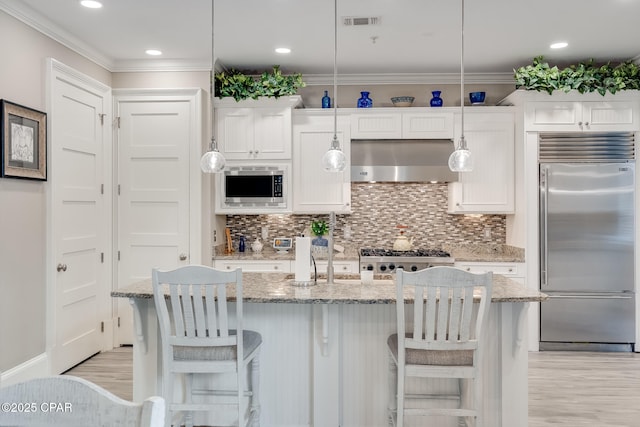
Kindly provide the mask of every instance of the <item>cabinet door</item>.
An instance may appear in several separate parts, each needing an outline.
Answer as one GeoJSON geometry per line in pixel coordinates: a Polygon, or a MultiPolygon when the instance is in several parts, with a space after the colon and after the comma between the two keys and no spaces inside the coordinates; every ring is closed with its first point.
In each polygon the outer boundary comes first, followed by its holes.
{"type": "Polygon", "coordinates": [[[512,263],[494,262],[490,263],[480,262],[456,262],[454,266],[466,271],[478,274],[486,273],[488,271],[505,276],[522,284],[525,284],[525,267],[523,263],[512,263]]]}
{"type": "MultiPolygon", "coordinates": [[[[513,213],[515,196],[514,151],[514,116],[510,113],[480,113],[476,114],[465,115],[465,137],[467,141],[468,147],[472,154],[474,163],[472,172],[460,173],[460,181],[449,184],[449,213],[513,213]]],[[[456,123],[456,142],[459,138],[460,132],[460,121],[458,116],[456,123]]]]}
{"type": "Polygon", "coordinates": [[[602,102],[586,102],[582,103],[582,126],[584,130],[603,131],[633,131],[640,130],[640,125],[638,122],[638,115],[636,103],[629,101],[604,101],[602,102]]]}
{"type": "Polygon", "coordinates": [[[254,118],[253,109],[249,108],[218,108],[216,111],[216,138],[219,149],[228,160],[244,160],[253,159],[254,141],[254,118]]]}
{"type": "Polygon", "coordinates": [[[291,159],[291,108],[286,108],[259,108],[254,110],[254,141],[253,154],[256,159],[291,159]]]}
{"type": "Polygon", "coordinates": [[[558,131],[562,130],[569,131],[573,131],[580,130],[580,125],[582,121],[582,111],[580,102],[531,102],[526,104],[525,109],[525,121],[527,130],[548,131],[558,131]]]}
{"type": "Polygon", "coordinates": [[[402,118],[400,113],[396,112],[380,112],[382,113],[364,114],[353,114],[351,117],[351,137],[355,139],[363,139],[372,138],[379,139],[402,138],[402,118]]]}
{"type": "Polygon", "coordinates": [[[402,113],[402,137],[409,139],[432,138],[453,138],[453,112],[440,112],[438,113],[428,112],[422,113],[402,113]]]}
{"type": "Polygon", "coordinates": [[[343,151],[347,158],[347,166],[344,172],[328,172],[323,169],[321,159],[325,153],[330,147],[333,135],[333,117],[317,117],[301,116],[294,119],[293,136],[293,213],[327,213],[332,211],[338,213],[350,213],[351,186],[350,177],[350,149],[349,126],[348,118],[338,118],[338,137],[343,151]]]}

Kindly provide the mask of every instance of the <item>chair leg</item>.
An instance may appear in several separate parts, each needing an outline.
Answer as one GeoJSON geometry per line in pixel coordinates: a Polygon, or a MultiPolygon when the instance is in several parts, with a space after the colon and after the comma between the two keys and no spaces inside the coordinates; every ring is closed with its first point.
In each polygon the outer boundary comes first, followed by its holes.
{"type": "MultiPolygon", "coordinates": [[[[193,374],[189,373],[185,375],[185,403],[192,403],[193,378],[193,374]]],[[[188,411],[185,415],[185,427],[193,427],[193,411],[188,411]]]]}
{"type": "Polygon", "coordinates": [[[404,427],[404,405],[405,395],[404,397],[405,389],[405,379],[404,366],[400,363],[399,363],[397,375],[397,404],[396,427],[404,427]]]}
{"type": "MultiPolygon", "coordinates": [[[[163,377],[163,395],[165,399],[165,427],[171,427],[172,421],[173,413],[170,408],[174,401],[173,390],[173,373],[169,373],[163,377]]],[[[163,372],[167,372],[166,368],[163,372]]]]}
{"type": "Polygon", "coordinates": [[[260,382],[259,379],[259,370],[260,366],[259,357],[259,350],[251,362],[250,374],[250,378],[251,402],[250,411],[252,422],[252,427],[260,427],[260,415],[261,411],[259,389],[260,382]]]}
{"type": "Polygon", "coordinates": [[[389,353],[389,379],[388,383],[389,395],[388,409],[389,425],[390,427],[394,427],[397,410],[397,379],[398,381],[397,372],[397,368],[392,356],[389,353]]]}

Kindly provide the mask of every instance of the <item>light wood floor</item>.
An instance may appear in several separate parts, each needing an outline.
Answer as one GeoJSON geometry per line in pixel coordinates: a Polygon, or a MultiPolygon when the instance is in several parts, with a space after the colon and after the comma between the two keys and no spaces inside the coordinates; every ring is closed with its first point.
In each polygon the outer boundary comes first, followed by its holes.
{"type": "MultiPolygon", "coordinates": [[[[529,354],[529,427],[636,427],[640,426],[640,354],[634,353],[539,352],[529,354]]],[[[132,354],[131,347],[123,347],[111,351],[99,354],[66,372],[89,380],[98,384],[124,399],[132,400],[132,354]]]]}

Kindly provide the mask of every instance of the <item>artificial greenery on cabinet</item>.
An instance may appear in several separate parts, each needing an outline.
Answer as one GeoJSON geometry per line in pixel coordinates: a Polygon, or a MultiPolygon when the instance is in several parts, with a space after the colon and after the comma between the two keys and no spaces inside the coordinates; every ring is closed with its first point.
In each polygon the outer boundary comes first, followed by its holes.
{"type": "Polygon", "coordinates": [[[539,91],[545,91],[550,94],[555,90],[560,90],[564,92],[575,90],[581,93],[597,92],[604,96],[607,92],[614,94],[619,91],[640,89],[640,67],[631,61],[627,61],[614,65],[609,62],[598,66],[592,59],[560,69],[556,66],[551,66],[544,60],[543,55],[533,58],[533,63],[514,70],[514,75],[516,82],[516,88],[539,91]]]}
{"type": "Polygon", "coordinates": [[[256,99],[263,97],[277,98],[284,96],[295,95],[298,89],[306,86],[300,73],[296,73],[289,75],[284,75],[280,69],[276,64],[270,72],[265,71],[258,76],[249,75],[236,70],[232,70],[228,72],[215,73],[215,96],[220,98],[227,97],[232,97],[237,101],[248,99],[256,99]]]}

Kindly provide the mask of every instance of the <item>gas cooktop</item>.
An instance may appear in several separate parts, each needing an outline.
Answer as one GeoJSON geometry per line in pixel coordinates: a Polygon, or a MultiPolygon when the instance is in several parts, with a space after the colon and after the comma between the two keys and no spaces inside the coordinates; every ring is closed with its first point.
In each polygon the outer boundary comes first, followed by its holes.
{"type": "Polygon", "coordinates": [[[439,265],[453,265],[454,260],[448,252],[438,249],[417,249],[409,251],[398,251],[386,249],[361,248],[360,251],[360,269],[383,273],[388,273],[393,272],[398,268],[402,268],[408,271],[415,271],[439,265]]]}
{"type": "Polygon", "coordinates": [[[362,248],[360,251],[360,255],[364,257],[437,257],[451,257],[448,252],[438,249],[418,249],[407,251],[399,251],[387,249],[378,249],[362,248]]]}

